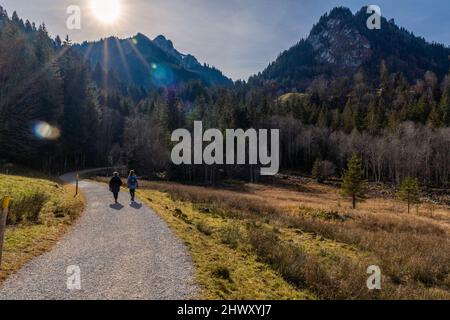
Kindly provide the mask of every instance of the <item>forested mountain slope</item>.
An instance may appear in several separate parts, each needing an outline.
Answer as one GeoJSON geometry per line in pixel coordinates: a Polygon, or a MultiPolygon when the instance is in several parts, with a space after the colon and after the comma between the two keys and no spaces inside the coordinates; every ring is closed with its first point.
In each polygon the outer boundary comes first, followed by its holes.
{"type": "Polygon", "coordinates": [[[339,7],[322,16],[319,21],[312,29],[308,37],[289,49],[280,54],[277,60],[271,64],[260,74],[251,79],[250,83],[272,82],[286,91],[297,90],[304,90],[315,78],[322,76],[331,80],[340,77],[353,75],[359,70],[364,70],[372,82],[379,80],[378,71],[383,62],[391,69],[402,73],[410,81],[421,78],[426,71],[432,71],[441,79],[448,70],[450,65],[449,57],[450,49],[440,44],[431,43],[396,25],[394,21],[382,18],[381,29],[371,30],[367,28],[367,21],[370,15],[365,6],[354,15],[348,8],[339,7]]]}

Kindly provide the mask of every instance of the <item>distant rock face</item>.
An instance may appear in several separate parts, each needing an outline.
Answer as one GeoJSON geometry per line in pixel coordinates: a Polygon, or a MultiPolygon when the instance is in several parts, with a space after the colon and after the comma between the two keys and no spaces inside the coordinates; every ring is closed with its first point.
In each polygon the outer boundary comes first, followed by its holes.
{"type": "Polygon", "coordinates": [[[201,67],[201,65],[195,57],[191,55],[183,55],[183,58],[182,63],[184,67],[190,70],[193,70],[197,68],[201,67]]]}
{"type": "Polygon", "coordinates": [[[177,61],[178,64],[183,67],[187,71],[196,73],[201,75],[202,79],[208,83],[214,85],[231,85],[232,81],[226,77],[218,70],[213,67],[208,66],[200,64],[199,62],[193,55],[180,53],[174,46],[173,43],[162,35],[158,35],[152,42],[168,55],[177,61]]]}
{"type": "Polygon", "coordinates": [[[340,19],[329,19],[326,23],[325,27],[321,27],[313,30],[307,40],[312,46],[316,54],[316,58],[321,62],[343,67],[357,68],[358,67],[371,58],[372,52],[369,40],[362,35],[360,33],[356,28],[353,28],[340,19]]]}
{"type": "Polygon", "coordinates": [[[160,35],[152,41],[163,50],[178,61],[183,67],[189,70],[194,70],[201,67],[201,65],[195,57],[191,55],[187,55],[183,54],[176,50],[171,40],[166,39],[163,35],[160,35]]]}
{"type": "Polygon", "coordinates": [[[163,35],[159,35],[152,41],[155,43],[166,51],[174,51],[175,54],[179,53],[174,49],[174,47],[172,41],[169,40],[164,37],[163,35]]]}
{"type": "Polygon", "coordinates": [[[379,80],[380,67],[384,62],[391,72],[400,72],[411,82],[422,79],[426,71],[433,71],[440,79],[448,72],[450,65],[449,58],[450,48],[436,43],[431,43],[407,30],[396,25],[394,21],[381,17],[381,29],[369,30],[367,26],[367,20],[370,16],[367,12],[366,6],[354,14],[350,9],[343,7],[337,7],[322,16],[314,26],[306,39],[302,39],[289,49],[281,53],[276,60],[272,63],[261,73],[249,79],[251,84],[276,87],[281,91],[289,92],[296,91],[303,91],[310,87],[314,80],[321,77],[328,80],[345,79],[351,79],[356,72],[361,71],[367,75],[372,75],[366,78],[376,84],[379,80]]]}

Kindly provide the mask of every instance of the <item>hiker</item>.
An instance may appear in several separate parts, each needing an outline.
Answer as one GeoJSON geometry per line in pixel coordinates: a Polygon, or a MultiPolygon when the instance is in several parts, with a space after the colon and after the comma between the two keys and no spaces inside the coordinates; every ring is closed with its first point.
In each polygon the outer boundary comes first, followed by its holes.
{"type": "Polygon", "coordinates": [[[119,174],[118,172],[114,172],[113,176],[109,183],[109,186],[110,190],[113,194],[115,200],[115,204],[118,204],[118,196],[122,185],[122,181],[119,176],[119,174]]]}
{"type": "Polygon", "coordinates": [[[134,202],[135,200],[135,192],[138,187],[138,179],[136,175],[135,174],[134,170],[131,170],[127,181],[129,190],[131,197],[131,201],[134,202]]]}

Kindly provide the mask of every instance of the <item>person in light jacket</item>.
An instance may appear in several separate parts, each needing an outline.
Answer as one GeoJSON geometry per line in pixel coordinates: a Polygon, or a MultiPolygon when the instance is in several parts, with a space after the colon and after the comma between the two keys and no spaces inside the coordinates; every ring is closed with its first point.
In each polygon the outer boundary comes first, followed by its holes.
{"type": "Polygon", "coordinates": [[[131,197],[131,201],[134,202],[135,200],[135,192],[138,187],[139,187],[138,183],[138,179],[136,175],[135,174],[134,170],[131,170],[128,178],[127,181],[128,186],[131,197]]]}

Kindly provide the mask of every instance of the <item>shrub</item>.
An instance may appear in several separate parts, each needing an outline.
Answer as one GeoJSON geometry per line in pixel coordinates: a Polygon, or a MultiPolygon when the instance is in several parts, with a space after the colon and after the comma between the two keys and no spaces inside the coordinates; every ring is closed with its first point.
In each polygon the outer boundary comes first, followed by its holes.
{"type": "MultiPolygon", "coordinates": [[[[182,220],[186,223],[188,224],[192,224],[192,222],[187,215],[183,213],[181,209],[177,208],[176,208],[173,213],[174,216],[182,220]]],[[[166,209],[168,209],[167,206],[166,209]]]]}
{"type": "Polygon", "coordinates": [[[230,281],[231,281],[231,273],[229,269],[225,266],[220,266],[214,270],[213,274],[215,277],[230,281]]]}
{"type": "Polygon", "coordinates": [[[11,203],[11,207],[10,211],[8,215],[8,224],[17,224],[23,222],[38,223],[40,213],[44,205],[48,199],[48,196],[44,193],[40,191],[37,191],[30,194],[23,196],[19,198],[12,199],[11,203]]]}
{"type": "Polygon", "coordinates": [[[223,243],[228,245],[232,248],[234,249],[238,248],[243,239],[243,237],[240,226],[236,223],[233,223],[229,225],[222,229],[221,235],[221,239],[223,243]]]}
{"type": "Polygon", "coordinates": [[[334,164],[332,162],[328,161],[316,160],[313,167],[312,174],[313,178],[317,180],[320,184],[332,177],[335,173],[336,168],[334,164]]]}
{"type": "Polygon", "coordinates": [[[202,233],[208,236],[212,235],[214,233],[214,229],[204,221],[202,220],[203,221],[199,221],[196,225],[197,229],[202,233]]]}

